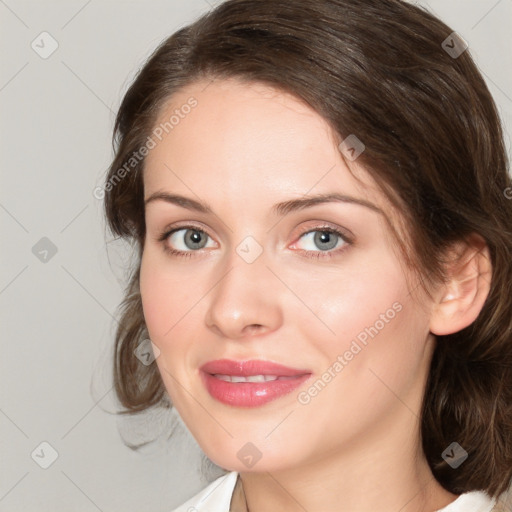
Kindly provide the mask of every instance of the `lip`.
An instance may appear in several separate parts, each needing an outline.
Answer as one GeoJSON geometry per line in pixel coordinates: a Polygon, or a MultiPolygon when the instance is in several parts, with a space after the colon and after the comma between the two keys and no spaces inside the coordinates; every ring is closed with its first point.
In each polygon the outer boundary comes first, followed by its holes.
{"type": "Polygon", "coordinates": [[[207,390],[213,398],[225,404],[238,407],[258,407],[288,394],[298,387],[311,377],[312,373],[309,369],[300,369],[289,367],[268,361],[258,360],[237,361],[225,359],[210,361],[200,367],[201,378],[207,390]],[[228,382],[215,377],[216,374],[247,377],[253,375],[271,375],[287,378],[284,380],[277,380],[262,382],[228,382]]]}
{"type": "Polygon", "coordinates": [[[238,361],[225,359],[206,362],[200,369],[206,373],[212,374],[220,374],[241,376],[260,375],[295,376],[303,375],[312,372],[307,369],[298,369],[286,366],[269,361],[259,360],[252,360],[238,361]]]}

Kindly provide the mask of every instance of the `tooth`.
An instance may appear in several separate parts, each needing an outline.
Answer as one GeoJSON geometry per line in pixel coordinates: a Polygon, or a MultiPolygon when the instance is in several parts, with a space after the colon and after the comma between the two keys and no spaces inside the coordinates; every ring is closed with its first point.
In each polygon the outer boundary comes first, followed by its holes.
{"type": "Polygon", "coordinates": [[[220,380],[228,382],[232,382],[236,383],[247,382],[257,383],[279,380],[291,379],[295,377],[287,377],[271,375],[261,375],[239,376],[233,376],[221,374],[215,374],[214,376],[220,380]]]}
{"type": "Polygon", "coordinates": [[[215,377],[219,379],[224,381],[231,382],[231,377],[229,375],[215,374],[215,377]]]}
{"type": "Polygon", "coordinates": [[[228,382],[233,382],[237,383],[244,382],[248,382],[257,383],[278,380],[282,378],[274,375],[253,375],[245,377],[246,376],[233,376],[221,374],[215,374],[215,377],[221,380],[228,382]]]}
{"type": "Polygon", "coordinates": [[[255,375],[251,376],[247,376],[246,380],[249,382],[255,382],[253,383],[261,382],[265,382],[265,376],[261,375],[255,375]]]}

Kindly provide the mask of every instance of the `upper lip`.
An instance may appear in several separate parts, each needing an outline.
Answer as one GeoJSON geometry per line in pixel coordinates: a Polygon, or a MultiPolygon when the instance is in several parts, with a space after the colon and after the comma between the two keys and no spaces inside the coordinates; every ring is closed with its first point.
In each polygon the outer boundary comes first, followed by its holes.
{"type": "Polygon", "coordinates": [[[250,360],[240,361],[225,359],[220,359],[207,362],[200,367],[201,370],[212,375],[217,374],[236,376],[269,375],[276,376],[298,376],[311,373],[310,370],[294,368],[268,361],[260,360],[250,360]]]}

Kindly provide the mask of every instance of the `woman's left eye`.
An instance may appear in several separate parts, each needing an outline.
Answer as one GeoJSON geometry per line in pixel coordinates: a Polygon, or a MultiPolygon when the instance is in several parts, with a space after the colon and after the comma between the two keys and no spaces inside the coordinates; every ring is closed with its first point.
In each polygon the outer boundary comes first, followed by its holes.
{"type": "Polygon", "coordinates": [[[345,250],[348,246],[352,244],[352,240],[346,235],[335,229],[328,227],[322,227],[305,232],[300,236],[299,240],[304,239],[309,242],[310,246],[315,246],[320,248],[320,250],[316,251],[307,247],[304,250],[306,257],[317,258],[329,258],[334,256],[345,250]]]}
{"type": "MultiPolygon", "coordinates": [[[[298,240],[304,239],[311,246],[315,246],[321,250],[317,250],[307,247],[300,249],[306,257],[315,258],[330,258],[344,251],[353,241],[350,236],[330,227],[320,227],[302,233],[298,240]]],[[[163,232],[157,239],[163,244],[165,252],[174,256],[187,257],[191,257],[194,252],[199,252],[194,249],[201,249],[206,247],[205,240],[211,237],[204,231],[194,226],[184,226],[172,230],[163,232]],[[183,248],[175,249],[171,245],[181,245],[183,248]],[[184,232],[183,234],[179,235],[180,232],[184,232]]],[[[295,248],[297,242],[291,247],[295,248]]]]}

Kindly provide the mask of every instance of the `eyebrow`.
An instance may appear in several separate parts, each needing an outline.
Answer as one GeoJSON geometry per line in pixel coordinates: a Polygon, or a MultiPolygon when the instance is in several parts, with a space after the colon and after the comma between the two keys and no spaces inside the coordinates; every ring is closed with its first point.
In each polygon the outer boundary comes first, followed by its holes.
{"type": "MultiPolygon", "coordinates": [[[[321,204],[333,202],[355,204],[368,208],[380,214],[384,214],[382,210],[374,204],[366,200],[337,193],[329,193],[327,194],[321,194],[298,199],[294,199],[275,204],[272,208],[272,212],[277,215],[283,216],[291,212],[300,210],[321,204]]],[[[212,214],[213,210],[207,203],[199,201],[176,194],[172,194],[165,192],[155,192],[145,200],[145,205],[158,200],[173,204],[189,210],[207,214],[212,214]]]]}

